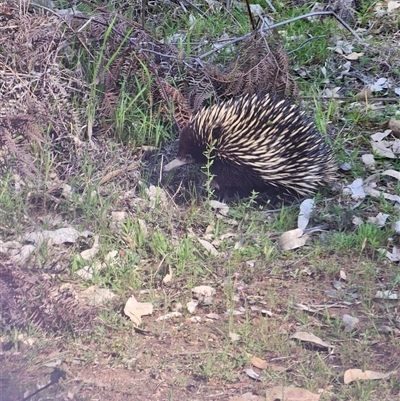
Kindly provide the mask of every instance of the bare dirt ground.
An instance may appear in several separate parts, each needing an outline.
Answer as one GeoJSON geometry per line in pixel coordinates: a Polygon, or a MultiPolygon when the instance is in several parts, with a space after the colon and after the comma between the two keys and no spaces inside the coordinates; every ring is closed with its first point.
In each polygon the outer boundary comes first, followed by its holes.
{"type": "MultiPolygon", "coordinates": [[[[391,306],[375,304],[368,313],[357,300],[357,293],[361,294],[365,280],[354,281],[351,288],[340,290],[334,300],[326,295],[332,288],[331,275],[320,272],[316,275],[307,274],[310,265],[293,261],[302,274],[297,278],[292,278],[293,264],[282,263],[279,267],[280,275],[268,275],[269,267],[258,263],[247,284],[235,303],[235,309],[246,308],[245,314],[233,316],[235,331],[245,330],[247,341],[267,343],[267,349],[256,356],[268,361],[267,374],[264,381],[257,381],[247,376],[244,368],[252,356],[238,343],[228,341],[227,325],[232,318],[226,315],[222,282],[225,277],[216,275],[215,281],[208,280],[211,285],[219,288],[213,306],[203,306],[196,313],[202,320],[198,323],[190,320],[190,316],[165,321],[162,326],[155,320],[162,311],[146,318],[145,333],[135,333],[127,321],[125,330],[117,331],[111,327],[103,326],[101,335],[65,341],[63,337],[44,337],[31,347],[18,341],[18,347],[7,351],[8,344],[2,344],[2,400],[20,400],[51,381],[51,375],[59,369],[60,380],[32,399],[93,400],[226,400],[232,400],[247,393],[265,400],[266,389],[281,383],[282,371],[287,377],[287,385],[301,385],[304,381],[303,375],[313,374],[319,376],[316,380],[317,390],[327,392],[326,399],[344,399],[335,395],[341,385],[339,377],[342,372],[353,366],[353,359],[361,359],[369,370],[397,372],[400,365],[399,336],[378,336],[365,341],[362,334],[369,330],[372,321],[382,327],[389,323],[391,306]],[[302,328],[295,311],[287,311],[290,306],[300,305],[322,306],[321,312],[310,312],[307,330],[322,330],[335,348],[328,352],[311,345],[305,348],[289,339],[289,334],[302,328]],[[347,339],[333,329],[329,321],[335,320],[339,323],[344,314],[356,314],[360,319],[358,334],[348,333],[347,339]],[[324,369],[330,369],[330,382],[318,369],[316,355],[324,360],[324,369]],[[346,347],[346,341],[359,344],[345,351],[338,351],[346,347]],[[274,304],[269,317],[260,311],[274,304]],[[206,319],[210,312],[220,315],[218,320],[206,319]],[[355,298],[353,302],[342,302],[352,294],[355,298]],[[270,301],[271,294],[280,298],[270,301]],[[332,374],[338,378],[332,381],[332,374]]],[[[352,258],[333,256],[323,262],[341,266],[357,274],[363,275],[363,261],[354,262],[352,258]]],[[[178,288],[154,289],[167,300],[184,296],[178,288]]],[[[385,393],[385,400],[398,400],[398,389],[394,388],[385,393]]],[[[378,387],[368,399],[381,400],[378,387]]],[[[374,267],[383,271],[388,269],[387,263],[382,262],[374,267]]],[[[399,374],[394,372],[393,381],[399,380],[399,374]]]]}

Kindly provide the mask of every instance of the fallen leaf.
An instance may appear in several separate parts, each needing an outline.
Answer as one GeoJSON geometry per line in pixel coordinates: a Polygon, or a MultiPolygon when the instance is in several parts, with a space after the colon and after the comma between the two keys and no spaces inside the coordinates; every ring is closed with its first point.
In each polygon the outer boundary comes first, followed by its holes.
{"type": "Polygon", "coordinates": [[[266,390],[266,396],[265,400],[268,401],[318,401],[322,395],[312,393],[306,389],[294,387],[274,386],[276,387],[268,388],[266,390]]]}
{"type": "Polygon", "coordinates": [[[383,141],[383,140],[378,142],[376,141],[371,141],[370,143],[372,147],[376,154],[388,158],[396,158],[396,156],[390,147],[391,145],[390,141],[383,141]]]}
{"type": "Polygon", "coordinates": [[[312,213],[314,208],[314,199],[305,199],[300,205],[300,210],[298,218],[298,228],[305,230],[309,222],[312,213]]]}
{"type": "Polygon", "coordinates": [[[229,211],[229,206],[226,204],[215,200],[211,200],[209,203],[212,208],[218,210],[221,215],[226,216],[228,215],[229,211]]]}
{"type": "Polygon", "coordinates": [[[380,174],[387,176],[390,176],[400,181],[400,172],[399,172],[395,170],[389,169],[390,170],[386,170],[380,174]]]}
{"type": "Polygon", "coordinates": [[[238,396],[234,396],[229,398],[229,401],[263,401],[263,398],[260,397],[249,392],[248,392],[238,396]]]}
{"type": "Polygon", "coordinates": [[[263,377],[258,374],[252,369],[246,369],[245,372],[248,376],[255,380],[260,381],[266,380],[263,377]]]}
{"type": "Polygon", "coordinates": [[[372,135],[371,134],[371,139],[378,142],[383,140],[385,138],[391,133],[391,129],[389,129],[382,132],[378,132],[372,135]]]}
{"type": "Polygon", "coordinates": [[[353,53],[347,54],[349,55],[344,55],[344,57],[348,60],[357,60],[365,54],[363,53],[351,52],[353,53]]]}
{"type": "Polygon", "coordinates": [[[260,369],[265,369],[269,366],[268,365],[267,361],[261,359],[257,357],[253,356],[251,360],[251,364],[256,367],[260,369]]]}
{"type": "Polygon", "coordinates": [[[240,340],[240,335],[237,334],[232,332],[229,332],[229,338],[234,342],[236,342],[240,340]]]}
{"type": "Polygon", "coordinates": [[[188,310],[190,314],[194,313],[198,305],[198,302],[192,301],[191,301],[187,303],[187,306],[186,304],[188,310]]]}
{"type": "Polygon", "coordinates": [[[80,254],[81,257],[86,260],[90,260],[98,253],[100,249],[99,240],[99,235],[95,235],[94,238],[94,242],[92,246],[92,248],[82,251],[80,254]]]}
{"type": "Polygon", "coordinates": [[[175,317],[179,317],[183,315],[179,312],[171,312],[156,319],[156,321],[161,321],[168,320],[175,317]]]}
{"type": "Polygon", "coordinates": [[[375,82],[371,85],[370,86],[372,91],[375,92],[379,92],[388,87],[388,82],[387,78],[381,77],[375,82]]]}
{"type": "Polygon", "coordinates": [[[214,313],[210,313],[206,315],[206,318],[213,320],[217,320],[221,318],[220,317],[218,314],[214,313]]]}
{"type": "Polygon", "coordinates": [[[392,117],[389,121],[388,126],[391,131],[392,129],[393,134],[399,137],[400,133],[400,120],[396,119],[392,117]]]}
{"type": "Polygon", "coordinates": [[[309,237],[309,235],[308,234],[304,234],[302,229],[298,228],[297,229],[291,230],[286,232],[281,235],[279,239],[279,243],[280,247],[284,250],[289,250],[298,248],[304,246],[309,237]]]}
{"type": "Polygon", "coordinates": [[[195,297],[196,295],[196,298],[200,299],[204,297],[211,297],[215,295],[216,291],[215,289],[209,286],[203,285],[199,286],[197,286],[192,288],[192,292],[195,297]]]}
{"type": "Polygon", "coordinates": [[[359,200],[365,198],[366,194],[363,185],[363,179],[359,178],[355,180],[352,183],[345,187],[344,191],[345,195],[346,193],[350,193],[353,200],[359,200]]]}
{"type": "Polygon", "coordinates": [[[368,99],[372,96],[372,91],[370,87],[367,87],[365,88],[356,94],[356,98],[362,101],[366,101],[368,99]]]}
{"type": "Polygon", "coordinates": [[[71,227],[65,227],[52,231],[48,230],[36,231],[23,235],[22,238],[23,242],[32,243],[39,247],[46,239],[50,244],[59,245],[65,243],[75,243],[79,237],[88,237],[93,235],[93,233],[89,231],[78,232],[75,228],[71,227]]]}
{"type": "Polygon", "coordinates": [[[361,380],[374,380],[385,379],[389,377],[391,373],[384,373],[372,371],[366,370],[368,371],[363,371],[360,369],[349,369],[344,373],[344,377],[343,379],[345,384],[348,384],[354,381],[361,380]]]}
{"type": "Polygon", "coordinates": [[[107,301],[117,296],[111,291],[112,290],[101,288],[96,287],[98,286],[92,286],[78,294],[81,298],[83,298],[87,300],[88,304],[96,306],[104,304],[107,301]]]}
{"type": "Polygon", "coordinates": [[[315,345],[325,348],[333,348],[333,346],[328,343],[325,342],[318,337],[311,333],[305,332],[296,332],[290,337],[294,339],[295,339],[314,344],[315,345]]]}
{"type": "Polygon", "coordinates": [[[359,225],[364,224],[363,220],[361,220],[363,219],[357,216],[353,216],[352,221],[352,223],[356,226],[361,226],[359,225]]]}
{"type": "Polygon", "coordinates": [[[362,161],[367,167],[371,168],[371,169],[375,167],[375,160],[373,155],[371,154],[363,154],[362,157],[362,161]]]}
{"type": "Polygon", "coordinates": [[[272,363],[270,363],[269,365],[268,363],[268,368],[273,371],[278,372],[283,372],[289,370],[284,366],[272,363]]]}
{"type": "Polygon", "coordinates": [[[382,197],[387,200],[394,201],[400,203],[400,196],[396,195],[395,195],[381,191],[375,189],[376,183],[374,180],[376,178],[374,174],[365,180],[365,184],[364,187],[365,193],[371,196],[376,198],[380,198],[382,197]]]}
{"type": "Polygon", "coordinates": [[[173,273],[172,274],[172,269],[170,265],[169,268],[169,273],[165,275],[163,279],[163,283],[165,284],[171,281],[173,273]]]}
{"type": "Polygon", "coordinates": [[[398,299],[398,295],[395,293],[389,290],[384,290],[386,291],[377,291],[376,295],[375,296],[376,299],[396,300],[398,299]]]}
{"type": "Polygon", "coordinates": [[[323,98],[324,97],[328,97],[331,98],[340,97],[340,93],[341,87],[336,87],[332,89],[328,88],[325,88],[322,93],[323,98]]]}
{"type": "Polygon", "coordinates": [[[150,202],[149,206],[153,209],[157,207],[157,206],[166,207],[168,206],[168,198],[165,191],[162,188],[154,186],[155,185],[150,185],[150,187],[146,189],[146,193],[148,197],[150,202]]]}
{"type": "Polygon", "coordinates": [[[83,267],[74,273],[85,280],[90,280],[93,278],[94,270],[92,266],[87,265],[83,267]]]}
{"type": "Polygon", "coordinates": [[[201,239],[198,238],[198,240],[203,247],[210,253],[215,256],[219,256],[219,252],[216,249],[212,244],[205,240],[201,239]]]}
{"type": "Polygon", "coordinates": [[[142,322],[141,317],[147,315],[153,314],[153,304],[146,302],[144,303],[138,302],[134,296],[131,296],[126,303],[124,308],[124,312],[133,322],[135,326],[139,326],[142,322]]]}
{"type": "Polygon", "coordinates": [[[374,217],[372,216],[368,217],[368,222],[369,222],[376,225],[380,227],[384,227],[387,219],[390,215],[389,214],[385,214],[381,212],[376,216],[374,217]]]}
{"type": "Polygon", "coordinates": [[[387,4],[387,9],[388,13],[390,13],[395,10],[395,9],[400,8],[400,1],[389,1],[387,4]]]}
{"type": "Polygon", "coordinates": [[[351,331],[355,329],[359,322],[359,319],[355,317],[348,315],[349,314],[344,314],[342,318],[342,320],[345,325],[345,330],[347,331],[351,331]]]}

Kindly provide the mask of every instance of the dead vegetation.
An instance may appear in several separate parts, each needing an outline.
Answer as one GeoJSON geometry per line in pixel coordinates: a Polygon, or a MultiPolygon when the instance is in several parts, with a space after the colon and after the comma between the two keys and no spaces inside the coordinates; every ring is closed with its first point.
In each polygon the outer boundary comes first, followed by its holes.
{"type": "Polygon", "coordinates": [[[174,44],[164,44],[135,22],[129,22],[121,16],[103,12],[90,16],[81,13],[60,15],[55,12],[49,13],[39,7],[30,7],[29,2],[23,3],[9,1],[1,5],[0,14],[3,35],[0,44],[3,50],[0,56],[2,105],[0,110],[1,146],[8,148],[3,157],[3,165],[11,168],[11,158],[17,168],[25,174],[34,174],[35,168],[30,152],[33,143],[41,144],[46,140],[45,135],[51,138],[51,150],[62,167],[74,160],[73,156],[94,139],[115,134],[116,115],[122,87],[125,93],[133,98],[145,90],[146,107],[150,109],[160,109],[165,121],[175,120],[178,130],[185,125],[191,114],[212,98],[215,103],[219,99],[255,92],[269,92],[281,97],[296,96],[296,86],[289,73],[288,59],[276,40],[259,34],[249,35],[246,39],[231,45],[234,49],[235,58],[225,66],[202,61],[200,57],[186,57],[174,44]],[[95,65],[94,71],[87,68],[91,64],[95,65]],[[95,57],[100,51],[101,59],[95,57]]]}

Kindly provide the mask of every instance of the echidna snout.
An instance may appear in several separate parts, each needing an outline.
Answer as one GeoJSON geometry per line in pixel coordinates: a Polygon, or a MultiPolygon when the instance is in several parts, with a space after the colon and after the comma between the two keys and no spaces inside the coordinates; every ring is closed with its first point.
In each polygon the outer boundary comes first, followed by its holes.
{"type": "Polygon", "coordinates": [[[324,138],[301,110],[294,104],[286,100],[277,100],[268,95],[248,95],[238,99],[233,99],[208,108],[203,108],[193,116],[180,135],[177,158],[164,167],[165,172],[185,164],[194,163],[206,163],[207,159],[204,153],[209,149],[212,160],[211,173],[215,176],[213,184],[223,190],[238,190],[242,195],[253,191],[287,195],[307,195],[316,191],[319,186],[331,182],[335,176],[336,168],[331,151],[324,138]]]}

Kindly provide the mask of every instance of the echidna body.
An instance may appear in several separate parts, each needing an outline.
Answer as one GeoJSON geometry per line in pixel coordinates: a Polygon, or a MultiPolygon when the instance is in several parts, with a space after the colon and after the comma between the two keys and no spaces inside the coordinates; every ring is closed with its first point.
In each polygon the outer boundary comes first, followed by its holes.
{"type": "Polygon", "coordinates": [[[270,96],[248,95],[238,99],[233,99],[201,110],[195,114],[180,135],[177,158],[164,167],[164,172],[188,163],[206,163],[207,159],[204,153],[210,148],[213,160],[210,171],[214,176],[213,187],[225,191],[238,191],[241,195],[250,194],[252,190],[273,195],[305,196],[315,192],[320,185],[330,182],[334,177],[336,169],[331,152],[323,137],[302,111],[297,106],[286,100],[277,100],[270,96]]]}

